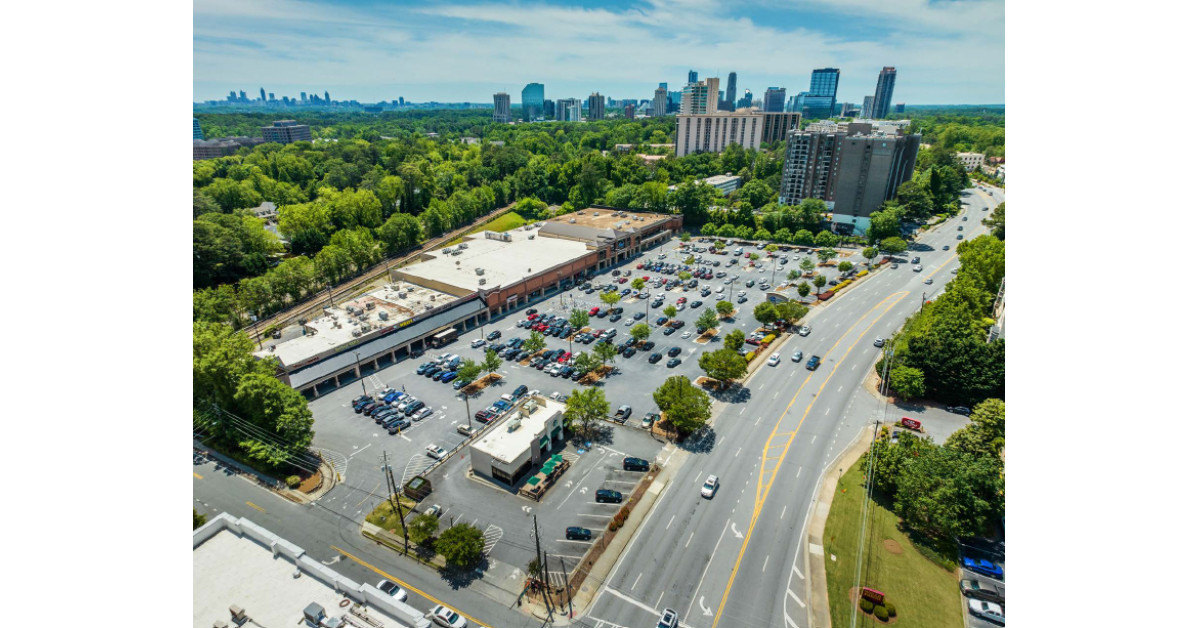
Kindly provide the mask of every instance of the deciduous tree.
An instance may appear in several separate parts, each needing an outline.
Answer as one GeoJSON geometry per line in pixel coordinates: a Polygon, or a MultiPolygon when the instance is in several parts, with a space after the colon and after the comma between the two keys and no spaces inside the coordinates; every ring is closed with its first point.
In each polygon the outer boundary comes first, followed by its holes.
{"type": "Polygon", "coordinates": [[[680,432],[689,433],[705,425],[711,416],[711,398],[684,376],[671,376],[652,394],[656,404],[662,412],[663,420],[675,426],[680,432]]]}

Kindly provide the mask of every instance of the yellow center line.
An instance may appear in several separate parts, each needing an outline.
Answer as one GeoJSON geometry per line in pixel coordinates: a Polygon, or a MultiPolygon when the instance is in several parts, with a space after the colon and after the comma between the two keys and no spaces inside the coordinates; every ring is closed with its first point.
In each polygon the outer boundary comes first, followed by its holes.
{"type": "Polygon", "coordinates": [[[362,505],[366,501],[374,495],[379,488],[383,481],[380,481],[363,499],[363,500],[356,504],[356,508],[362,505]]]}
{"type": "Polygon", "coordinates": [[[441,605],[455,612],[468,620],[477,624],[482,628],[491,628],[489,626],[459,610],[446,604],[415,587],[401,579],[378,568],[336,546],[329,546],[344,556],[364,567],[384,577],[397,583],[408,590],[413,592],[423,597],[437,605],[441,605]]]}
{"type": "MultiPolygon", "coordinates": [[[[722,615],[734,582],[739,571],[740,566],[767,497],[777,476],[777,469],[771,472],[771,476],[765,487],[762,485],[765,467],[760,469],[759,482],[755,505],[750,523],[713,621],[712,628],[715,628],[722,615]]],[[[904,291],[889,295],[865,313],[841,336],[827,355],[833,355],[838,347],[859,323],[893,297],[899,297],[879,313],[874,319],[858,336],[846,352],[848,356],[854,345],[857,345],[876,322],[902,300],[910,292],[904,291]]],[[[822,383],[801,417],[800,421],[787,442],[784,457],[788,451],[793,440],[826,386],[842,363],[840,359],[822,383]]],[[[815,370],[805,380],[798,389],[779,418],[768,441],[776,435],[779,425],[797,399],[800,393],[815,374],[815,370]]],[[[768,447],[764,446],[764,457],[768,447]]]]}
{"type": "Polygon", "coordinates": [[[245,503],[251,507],[261,512],[266,513],[265,509],[251,502],[247,501],[245,503]]]}
{"type": "Polygon", "coordinates": [[[193,472],[193,476],[197,479],[203,479],[203,476],[195,472],[193,472]]]}

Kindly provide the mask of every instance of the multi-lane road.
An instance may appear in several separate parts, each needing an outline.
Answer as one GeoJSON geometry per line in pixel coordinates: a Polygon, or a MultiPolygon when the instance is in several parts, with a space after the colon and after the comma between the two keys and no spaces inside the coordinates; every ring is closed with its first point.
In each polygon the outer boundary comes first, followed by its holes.
{"type": "Polygon", "coordinates": [[[683,625],[695,628],[758,626],[809,627],[804,552],[822,551],[801,538],[821,473],[862,427],[880,417],[885,408],[859,392],[880,354],[873,341],[893,334],[922,303],[922,295],[934,296],[952,277],[958,233],[969,239],[985,233],[983,207],[996,207],[1003,199],[972,190],[965,199],[967,220],[956,217],[918,238],[922,269],[914,273],[912,264],[901,264],[866,280],[809,317],[813,332],[807,337],[794,336],[777,349],[784,360],[776,367],[763,366],[747,381],[747,397],[722,407],[714,422],[715,445],[708,453],[689,453],[618,563],[587,615],[592,624],[603,627],[648,625],[664,607],[679,612],[683,625]],[[712,500],[701,498],[700,487],[709,474],[719,475],[721,487],[712,500]],[[813,372],[803,366],[813,353],[822,356],[822,365],[813,372]],[[789,359],[796,350],[804,351],[804,360],[796,364],[789,359]]]}

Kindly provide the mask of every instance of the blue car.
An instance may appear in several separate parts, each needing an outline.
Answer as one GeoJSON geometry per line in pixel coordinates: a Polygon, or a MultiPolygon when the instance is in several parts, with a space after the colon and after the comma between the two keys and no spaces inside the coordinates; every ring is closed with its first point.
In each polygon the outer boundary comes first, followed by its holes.
{"type": "Polygon", "coordinates": [[[966,568],[997,579],[1003,578],[1003,570],[998,566],[987,560],[967,557],[963,559],[963,564],[966,568]]]}
{"type": "Polygon", "coordinates": [[[509,403],[503,400],[498,400],[492,405],[502,411],[508,410],[511,407],[509,403]]]}
{"type": "Polygon", "coordinates": [[[446,383],[451,381],[457,377],[457,371],[451,371],[446,373],[439,377],[439,379],[442,383],[446,383]]]}
{"type": "Polygon", "coordinates": [[[402,398],[403,394],[404,393],[397,391],[390,393],[384,397],[384,402],[390,404],[398,399],[402,398]]]}

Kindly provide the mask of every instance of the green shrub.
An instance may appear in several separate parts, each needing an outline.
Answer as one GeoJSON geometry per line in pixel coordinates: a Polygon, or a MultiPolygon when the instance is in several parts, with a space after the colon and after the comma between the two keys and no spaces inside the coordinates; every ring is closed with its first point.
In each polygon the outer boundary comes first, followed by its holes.
{"type": "Polygon", "coordinates": [[[883,605],[879,605],[874,607],[874,615],[881,620],[886,621],[889,619],[889,614],[887,608],[883,605]]]}
{"type": "Polygon", "coordinates": [[[885,601],[884,605],[887,611],[889,617],[895,617],[897,613],[895,606],[891,601],[885,601]]]}
{"type": "Polygon", "coordinates": [[[870,613],[874,610],[875,606],[873,602],[865,598],[859,598],[859,605],[862,610],[867,613],[870,613]]]}
{"type": "Polygon", "coordinates": [[[301,478],[296,475],[292,475],[287,477],[285,481],[288,487],[294,489],[298,487],[301,483],[301,478]]]}

